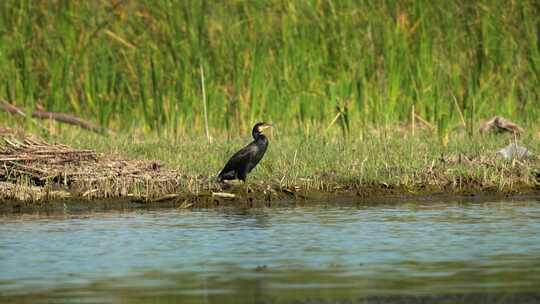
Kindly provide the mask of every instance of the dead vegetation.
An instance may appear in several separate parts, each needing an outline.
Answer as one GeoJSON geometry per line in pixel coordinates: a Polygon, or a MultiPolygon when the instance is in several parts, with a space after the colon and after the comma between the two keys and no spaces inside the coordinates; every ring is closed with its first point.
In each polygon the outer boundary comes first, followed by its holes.
{"type": "Polygon", "coordinates": [[[480,131],[486,133],[510,133],[518,135],[523,133],[523,129],[516,124],[500,116],[495,116],[483,123],[481,127],[480,126],[480,131]]]}
{"type": "MultiPolygon", "coordinates": [[[[83,129],[98,133],[106,133],[109,131],[104,128],[93,124],[85,120],[75,116],[64,113],[54,112],[50,112],[44,111],[40,109],[36,109],[31,113],[31,117],[40,119],[49,120],[53,120],[59,122],[68,124],[75,125],[83,129]]],[[[22,109],[12,104],[2,100],[0,100],[0,109],[8,113],[26,117],[27,115],[22,109]]]]}
{"type": "Polygon", "coordinates": [[[0,199],[28,200],[35,201],[58,198],[83,198],[87,199],[121,197],[129,197],[149,199],[172,193],[176,190],[180,183],[180,176],[174,171],[166,169],[157,161],[132,160],[126,160],[116,156],[98,155],[94,150],[77,149],[61,144],[50,144],[39,138],[25,136],[21,138],[13,135],[2,135],[0,150],[0,199]]]}

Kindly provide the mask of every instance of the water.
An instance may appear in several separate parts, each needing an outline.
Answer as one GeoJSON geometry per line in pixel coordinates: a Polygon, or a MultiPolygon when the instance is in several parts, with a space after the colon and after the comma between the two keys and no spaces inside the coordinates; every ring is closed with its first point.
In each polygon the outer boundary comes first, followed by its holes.
{"type": "Polygon", "coordinates": [[[19,303],[127,303],[235,303],[246,302],[269,303],[458,303],[462,302],[503,303],[540,303],[540,202],[453,203],[452,202],[369,206],[352,206],[320,205],[312,207],[253,209],[175,210],[171,209],[51,215],[13,215],[0,217],[0,302],[19,303]]]}

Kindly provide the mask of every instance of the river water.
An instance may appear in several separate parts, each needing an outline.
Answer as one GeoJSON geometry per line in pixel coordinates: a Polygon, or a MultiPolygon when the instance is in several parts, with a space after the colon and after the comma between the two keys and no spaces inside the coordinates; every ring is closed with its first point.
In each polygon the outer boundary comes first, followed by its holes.
{"type": "Polygon", "coordinates": [[[446,202],[393,203],[374,206],[323,204],[307,207],[244,209],[227,208],[200,210],[163,209],[75,213],[47,214],[5,215],[0,217],[0,302],[15,303],[325,303],[540,303],[540,203],[535,201],[503,202],[446,202]]]}

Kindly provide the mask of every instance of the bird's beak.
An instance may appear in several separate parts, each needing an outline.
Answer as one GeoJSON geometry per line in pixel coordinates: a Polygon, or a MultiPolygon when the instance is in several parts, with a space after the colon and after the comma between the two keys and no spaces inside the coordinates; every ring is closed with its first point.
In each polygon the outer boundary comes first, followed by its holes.
{"type": "Polygon", "coordinates": [[[262,132],[266,129],[271,128],[274,126],[271,124],[265,124],[259,127],[260,132],[262,132]]]}

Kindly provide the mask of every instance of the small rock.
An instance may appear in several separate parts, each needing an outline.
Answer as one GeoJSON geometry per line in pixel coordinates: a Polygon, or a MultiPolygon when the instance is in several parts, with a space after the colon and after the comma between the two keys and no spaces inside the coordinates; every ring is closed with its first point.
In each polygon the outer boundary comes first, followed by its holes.
{"type": "Polygon", "coordinates": [[[500,154],[503,158],[507,160],[518,159],[528,158],[533,156],[533,155],[527,148],[517,145],[516,143],[512,143],[497,152],[497,154],[500,154]]]}

